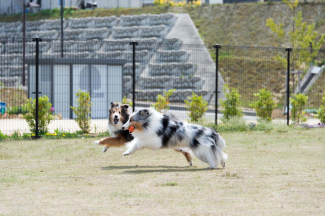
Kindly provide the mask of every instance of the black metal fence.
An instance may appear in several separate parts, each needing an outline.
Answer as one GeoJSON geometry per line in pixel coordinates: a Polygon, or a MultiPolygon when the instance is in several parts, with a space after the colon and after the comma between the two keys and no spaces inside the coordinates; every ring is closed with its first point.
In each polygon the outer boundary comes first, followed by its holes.
{"type": "Polygon", "coordinates": [[[209,108],[204,118],[208,121],[220,121],[223,111],[219,101],[225,100],[224,85],[236,88],[241,96],[241,108],[245,114],[244,119],[255,121],[257,116],[250,104],[257,99],[253,95],[261,89],[265,88],[273,93],[277,106],[272,115],[272,119],[286,122],[289,115],[287,111],[288,99],[292,93],[301,92],[308,95],[308,106],[306,110],[310,120],[314,119],[314,112],[319,108],[325,85],[325,76],[322,69],[325,59],[325,50],[319,50],[311,65],[299,64],[300,68],[294,68],[299,58],[302,50],[281,48],[195,45],[182,44],[179,39],[167,39],[162,43],[156,40],[144,39],[134,42],[126,39],[110,41],[63,41],[63,48],[60,40],[30,39],[5,38],[0,40],[0,97],[2,113],[0,121],[0,131],[10,134],[18,130],[22,133],[30,131],[23,117],[26,99],[47,95],[52,104],[51,112],[56,116],[49,126],[50,131],[57,129],[65,131],[74,131],[79,130],[77,123],[73,120],[76,116],[72,111],[71,106],[76,106],[76,93],[80,90],[89,92],[93,103],[91,115],[91,124],[92,132],[107,131],[108,110],[111,102],[121,102],[123,96],[133,102],[133,108],[152,106],[156,101],[157,94],[161,94],[170,89],[176,89],[169,99],[169,111],[184,121],[189,118],[184,101],[194,93],[203,97],[209,104],[209,108]],[[290,65],[286,65],[277,59],[282,58],[291,61],[290,65]],[[22,54],[25,46],[25,55],[22,54]]]}

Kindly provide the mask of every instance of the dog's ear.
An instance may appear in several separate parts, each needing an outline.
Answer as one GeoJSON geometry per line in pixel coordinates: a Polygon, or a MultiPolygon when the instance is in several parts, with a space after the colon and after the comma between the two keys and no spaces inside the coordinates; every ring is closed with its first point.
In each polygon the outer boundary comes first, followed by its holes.
{"type": "Polygon", "coordinates": [[[116,107],[118,107],[118,104],[116,104],[113,102],[111,102],[111,108],[116,107]]]}
{"type": "Polygon", "coordinates": [[[129,105],[127,104],[125,104],[121,106],[123,109],[127,110],[129,107],[129,105]]]}
{"type": "Polygon", "coordinates": [[[144,109],[140,110],[139,114],[143,116],[148,116],[149,114],[149,110],[147,109],[144,109]]]}

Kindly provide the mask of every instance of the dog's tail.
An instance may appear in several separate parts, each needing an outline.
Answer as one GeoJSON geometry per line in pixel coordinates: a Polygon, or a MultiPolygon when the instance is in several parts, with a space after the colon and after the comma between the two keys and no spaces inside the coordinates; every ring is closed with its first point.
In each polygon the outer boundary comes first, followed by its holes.
{"type": "Polygon", "coordinates": [[[218,133],[218,137],[216,141],[216,144],[222,149],[226,147],[226,142],[218,133]]]}
{"type": "Polygon", "coordinates": [[[223,152],[223,148],[227,147],[226,146],[226,142],[221,136],[221,135],[216,132],[213,134],[215,134],[214,139],[217,146],[216,152],[220,159],[220,162],[223,167],[225,167],[225,164],[228,158],[228,155],[227,154],[223,152]]]}
{"type": "Polygon", "coordinates": [[[226,147],[226,141],[222,138],[220,134],[215,131],[213,133],[213,137],[215,142],[218,147],[222,149],[226,147]]]}

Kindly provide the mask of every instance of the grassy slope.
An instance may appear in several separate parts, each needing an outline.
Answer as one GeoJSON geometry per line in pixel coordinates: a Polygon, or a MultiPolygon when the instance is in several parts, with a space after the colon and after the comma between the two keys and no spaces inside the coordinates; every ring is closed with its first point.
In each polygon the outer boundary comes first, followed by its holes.
{"type": "MultiPolygon", "coordinates": [[[[197,27],[202,38],[206,44],[239,45],[277,47],[285,47],[289,46],[288,41],[280,41],[277,37],[265,24],[267,18],[273,17],[276,23],[284,23],[285,30],[291,30],[292,26],[290,21],[291,13],[287,6],[283,3],[261,4],[228,4],[197,7],[149,7],[130,9],[121,8],[117,9],[76,10],[68,9],[65,12],[65,18],[89,17],[93,16],[95,17],[146,14],[155,14],[172,12],[175,13],[189,13],[193,21],[197,27]]],[[[250,80],[251,86],[241,86],[241,93],[246,106],[252,97],[251,92],[261,88],[266,87],[276,94],[277,101],[282,101],[285,87],[285,74],[281,74],[285,69],[279,69],[279,64],[275,64],[272,57],[268,57],[268,61],[260,56],[252,61],[247,61],[239,56],[240,59],[236,59],[236,65],[224,65],[223,62],[227,62],[227,59],[220,60],[220,65],[224,78],[230,80],[229,85],[233,87],[238,87],[238,78],[250,80]],[[276,72],[269,73],[269,80],[266,84],[262,84],[259,79],[265,79],[262,77],[251,76],[254,74],[261,74],[261,69],[266,68],[263,64],[271,64],[268,69],[276,72]],[[242,74],[242,68],[252,68],[253,71],[244,71],[248,74],[242,74]],[[279,80],[284,81],[279,84],[279,80]]],[[[303,12],[303,16],[305,21],[316,24],[315,30],[320,34],[325,32],[325,2],[313,3],[301,3],[299,7],[303,12]]],[[[54,19],[60,19],[60,11],[56,9],[54,10],[45,10],[35,14],[27,14],[27,20],[54,19]]],[[[325,85],[325,72],[309,94],[310,103],[312,104],[310,108],[316,108],[319,106],[321,97],[314,96],[320,93],[318,86],[321,88],[325,85]]],[[[22,20],[22,15],[16,15],[12,16],[0,16],[0,20],[9,22],[22,20]]],[[[214,50],[209,50],[214,60],[214,50]]],[[[230,61],[234,61],[233,56],[229,56],[230,61]]],[[[286,34],[286,39],[290,36],[286,34]]]]}
{"type": "MultiPolygon", "coordinates": [[[[94,16],[99,17],[115,15],[115,16],[126,15],[149,14],[155,14],[172,12],[175,13],[189,13],[192,19],[199,30],[201,36],[206,44],[239,45],[267,46],[284,47],[288,46],[287,42],[280,42],[277,38],[275,34],[271,32],[265,24],[267,18],[273,17],[276,23],[283,23],[286,30],[292,29],[290,20],[291,14],[290,10],[283,3],[261,4],[248,4],[229,4],[194,7],[190,6],[186,7],[156,7],[132,8],[84,10],[76,10],[69,9],[65,11],[65,18],[75,17],[74,18],[94,16]]],[[[316,23],[316,30],[320,33],[325,33],[325,27],[324,23],[325,17],[325,3],[321,2],[317,3],[301,3],[299,7],[303,12],[304,19],[309,23],[316,23]]],[[[45,10],[35,14],[28,14],[26,19],[30,21],[44,19],[60,19],[60,11],[56,9],[54,10],[45,10]]],[[[5,22],[22,21],[22,15],[16,15],[12,16],[0,16],[0,21],[5,22]]]]}
{"type": "Polygon", "coordinates": [[[190,168],[181,154],[168,150],[153,151],[143,150],[127,157],[122,157],[123,149],[110,148],[106,154],[101,153],[101,147],[93,145],[93,139],[63,140],[44,140],[21,142],[8,141],[0,143],[0,161],[1,165],[0,180],[0,214],[9,215],[35,215],[39,214],[62,215],[88,215],[92,214],[133,215],[171,214],[180,215],[227,215],[231,214],[250,215],[320,215],[325,211],[324,194],[325,181],[323,151],[324,153],[323,128],[304,131],[290,131],[286,133],[273,132],[269,133],[260,132],[246,133],[222,133],[227,143],[226,152],[230,155],[226,169],[206,170],[207,165],[194,158],[194,167],[190,168]]]}

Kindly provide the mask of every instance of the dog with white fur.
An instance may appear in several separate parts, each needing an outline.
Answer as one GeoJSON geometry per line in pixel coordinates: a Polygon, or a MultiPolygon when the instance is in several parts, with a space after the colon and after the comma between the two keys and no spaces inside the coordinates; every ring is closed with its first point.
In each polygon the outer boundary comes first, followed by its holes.
{"type": "Polygon", "coordinates": [[[146,148],[156,150],[163,148],[171,148],[175,149],[180,148],[187,148],[191,149],[195,156],[202,161],[209,164],[208,168],[215,169],[220,165],[225,168],[225,163],[228,157],[226,153],[222,152],[225,146],[225,141],[214,129],[193,124],[182,122],[171,115],[162,114],[151,108],[143,108],[131,114],[128,121],[123,125],[122,130],[130,130],[134,139],[127,144],[127,149],[123,154],[124,156],[129,155],[140,149],[146,148]]]}

